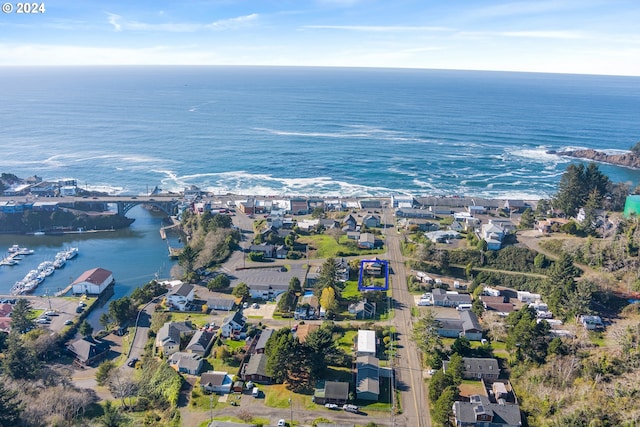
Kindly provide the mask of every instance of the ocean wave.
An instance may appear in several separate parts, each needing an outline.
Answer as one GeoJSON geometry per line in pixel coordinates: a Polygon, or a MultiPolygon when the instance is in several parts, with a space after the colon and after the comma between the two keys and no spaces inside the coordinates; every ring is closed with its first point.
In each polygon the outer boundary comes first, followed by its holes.
{"type": "Polygon", "coordinates": [[[506,153],[513,156],[534,160],[538,162],[549,163],[567,163],[571,161],[556,154],[548,153],[550,147],[540,146],[535,148],[509,149],[506,150],[506,153]]]}

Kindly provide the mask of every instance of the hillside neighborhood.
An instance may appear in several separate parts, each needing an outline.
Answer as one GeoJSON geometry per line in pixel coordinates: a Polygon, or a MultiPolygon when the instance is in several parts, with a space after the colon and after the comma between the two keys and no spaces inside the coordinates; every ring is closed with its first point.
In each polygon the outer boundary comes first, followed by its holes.
{"type": "MultiPolygon", "coordinates": [[[[77,388],[90,383],[99,394],[85,398],[86,407],[112,400],[120,407],[100,406],[127,424],[150,416],[159,425],[321,425],[325,426],[442,425],[508,427],[536,425],[533,389],[522,383],[527,374],[518,368],[542,369],[548,363],[562,363],[575,346],[595,349],[617,325],[610,301],[625,297],[618,288],[604,294],[588,261],[576,265],[566,251],[557,250],[562,240],[583,230],[605,236],[635,216],[581,206],[572,217],[555,210],[544,201],[505,200],[396,196],[385,198],[340,199],[215,196],[190,187],[177,215],[186,243],[177,259],[178,273],[173,279],[158,279],[139,287],[133,294],[110,302],[100,321],[105,329],[93,332],[85,320],[96,306],[109,298],[118,274],[96,266],[71,283],[72,299],[54,298],[48,309],[42,309],[42,299],[20,296],[4,299],[0,305],[5,361],[19,348],[21,336],[55,336],[64,348],[39,350],[41,359],[67,363],[75,373],[70,376],[77,388]],[[201,256],[207,251],[225,255],[219,260],[201,256]]],[[[8,370],[14,381],[27,378],[8,370]]],[[[628,202],[633,209],[637,196],[629,196],[628,202]]]]}

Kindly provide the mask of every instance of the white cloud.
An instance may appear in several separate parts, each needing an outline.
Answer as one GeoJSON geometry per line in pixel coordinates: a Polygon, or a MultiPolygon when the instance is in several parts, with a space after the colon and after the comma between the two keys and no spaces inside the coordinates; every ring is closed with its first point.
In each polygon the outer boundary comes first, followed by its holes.
{"type": "Polygon", "coordinates": [[[470,39],[496,38],[521,38],[544,39],[569,40],[582,40],[594,38],[586,33],[578,31],[562,30],[525,30],[523,31],[461,31],[455,34],[459,37],[470,39]]]}
{"type": "Polygon", "coordinates": [[[441,32],[454,31],[451,29],[443,27],[421,26],[384,26],[350,25],[308,25],[301,28],[306,29],[323,29],[338,30],[364,32],[386,32],[390,33],[399,32],[441,32]]]}
{"type": "Polygon", "coordinates": [[[160,32],[183,33],[190,33],[205,30],[232,30],[249,26],[259,18],[259,15],[255,13],[248,15],[215,21],[210,23],[192,23],[186,22],[170,23],[151,23],[132,20],[125,20],[119,15],[108,12],[108,22],[114,27],[114,31],[118,32],[126,30],[133,31],[160,32]]]}

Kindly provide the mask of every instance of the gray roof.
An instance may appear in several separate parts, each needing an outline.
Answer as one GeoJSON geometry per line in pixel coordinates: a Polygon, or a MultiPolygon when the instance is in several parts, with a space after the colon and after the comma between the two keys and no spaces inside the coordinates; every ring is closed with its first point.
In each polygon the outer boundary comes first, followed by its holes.
{"type": "Polygon", "coordinates": [[[243,375],[259,375],[267,377],[271,377],[266,373],[267,355],[262,353],[260,354],[253,354],[248,362],[245,366],[243,373],[243,375]]]}
{"type": "Polygon", "coordinates": [[[476,315],[472,311],[468,310],[460,311],[460,319],[444,318],[435,318],[440,324],[440,329],[445,329],[458,330],[462,332],[477,330],[478,331],[482,331],[482,328],[480,324],[476,315]]]}
{"type": "Polygon", "coordinates": [[[272,335],[274,331],[273,329],[266,329],[262,331],[262,332],[255,347],[256,351],[265,349],[267,341],[272,335]]]}
{"type": "Polygon", "coordinates": [[[202,330],[198,330],[193,336],[190,341],[186,348],[187,351],[195,353],[200,353],[204,354],[208,348],[214,336],[213,332],[210,332],[202,330]]]}
{"type": "Polygon", "coordinates": [[[200,355],[193,353],[180,352],[176,352],[169,357],[169,361],[173,364],[176,364],[178,367],[186,369],[192,372],[196,372],[200,370],[202,366],[203,362],[202,358],[200,355]]]}
{"type": "Polygon", "coordinates": [[[356,364],[357,369],[356,382],[356,392],[359,393],[367,392],[375,394],[379,394],[379,360],[373,356],[358,356],[356,364]]]}
{"type": "Polygon", "coordinates": [[[223,385],[227,374],[226,372],[207,371],[201,375],[201,379],[200,383],[204,386],[219,386],[223,385]]]}
{"type": "Polygon", "coordinates": [[[182,334],[190,333],[193,329],[190,320],[185,322],[168,322],[163,325],[159,330],[156,336],[156,342],[162,342],[163,344],[168,341],[171,341],[177,344],[181,343],[180,342],[180,338],[182,334]]]}
{"type": "Polygon", "coordinates": [[[169,294],[183,296],[185,297],[188,296],[190,292],[194,289],[193,285],[187,283],[183,283],[177,287],[177,289],[172,290],[169,294]]]}
{"type": "MultiPolygon", "coordinates": [[[[466,376],[472,376],[476,377],[478,373],[479,374],[492,374],[499,375],[500,369],[497,360],[493,358],[477,358],[463,357],[463,365],[466,376]]],[[[449,361],[443,361],[444,372],[448,368],[449,361]]]]}
{"type": "Polygon", "coordinates": [[[349,383],[345,382],[327,381],[325,384],[325,394],[324,392],[325,399],[334,400],[348,400],[349,390],[349,383]]]}
{"type": "Polygon", "coordinates": [[[207,304],[209,308],[216,307],[223,307],[218,309],[229,310],[234,307],[233,306],[235,302],[235,300],[234,299],[226,298],[211,298],[207,300],[207,304]]]}
{"type": "Polygon", "coordinates": [[[231,314],[227,316],[223,319],[223,325],[227,323],[233,322],[243,327],[247,319],[243,316],[241,311],[237,311],[233,314],[231,314]]]}
{"type": "Polygon", "coordinates": [[[446,293],[443,289],[438,288],[434,288],[432,291],[434,304],[438,301],[446,301],[446,300],[459,303],[460,304],[467,304],[471,303],[471,298],[469,294],[450,294],[446,293]]]}
{"type": "Polygon", "coordinates": [[[483,413],[492,416],[491,426],[521,426],[522,422],[519,405],[513,404],[492,404],[486,396],[475,395],[471,397],[471,402],[464,402],[456,401],[453,406],[454,414],[456,418],[456,425],[468,423],[474,425],[478,414],[483,413]]]}
{"type": "Polygon", "coordinates": [[[84,363],[88,360],[101,354],[107,351],[109,351],[110,347],[109,343],[94,340],[90,341],[85,338],[80,339],[71,343],[66,347],[75,354],[77,359],[84,363]]]}

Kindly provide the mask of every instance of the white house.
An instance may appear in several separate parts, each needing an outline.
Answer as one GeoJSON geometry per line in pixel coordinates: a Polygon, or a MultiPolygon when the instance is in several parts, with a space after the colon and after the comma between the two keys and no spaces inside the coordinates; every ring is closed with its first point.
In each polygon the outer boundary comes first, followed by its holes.
{"type": "Polygon", "coordinates": [[[527,291],[517,291],[517,298],[520,302],[527,303],[533,303],[539,300],[541,300],[541,295],[539,294],[531,293],[527,291]]]}
{"type": "Polygon", "coordinates": [[[201,379],[200,382],[201,386],[206,392],[211,393],[227,394],[231,392],[232,380],[232,376],[226,372],[214,371],[207,371],[201,375],[201,379]]]}
{"type": "Polygon", "coordinates": [[[102,293],[108,286],[114,282],[113,275],[111,271],[101,268],[96,268],[86,271],[75,280],[72,284],[74,294],[83,294],[98,295],[102,293]]]}
{"type": "Polygon", "coordinates": [[[375,331],[371,330],[358,330],[356,356],[362,356],[367,355],[376,356],[376,338],[375,331]]]}
{"type": "Polygon", "coordinates": [[[180,352],[176,352],[171,355],[168,360],[169,365],[179,373],[184,373],[192,375],[198,375],[202,369],[203,363],[203,359],[199,354],[193,353],[180,352]]]}
{"type": "Polygon", "coordinates": [[[186,311],[188,304],[193,301],[194,297],[194,286],[190,284],[185,283],[181,283],[173,287],[169,292],[166,298],[168,307],[182,311],[186,311]]]}
{"type": "Polygon", "coordinates": [[[505,233],[504,229],[496,224],[489,223],[487,224],[483,224],[481,228],[481,233],[482,237],[487,243],[487,250],[499,250],[502,245],[502,241],[504,237],[505,233]]]}
{"type": "Polygon", "coordinates": [[[238,335],[244,327],[247,319],[243,316],[241,311],[237,311],[232,315],[225,317],[221,326],[220,330],[223,337],[228,337],[238,335]]]}
{"type": "Polygon", "coordinates": [[[195,332],[190,321],[185,322],[167,322],[159,329],[156,337],[155,344],[157,351],[166,357],[172,355],[180,350],[180,344],[183,338],[189,336],[195,332]]]}

